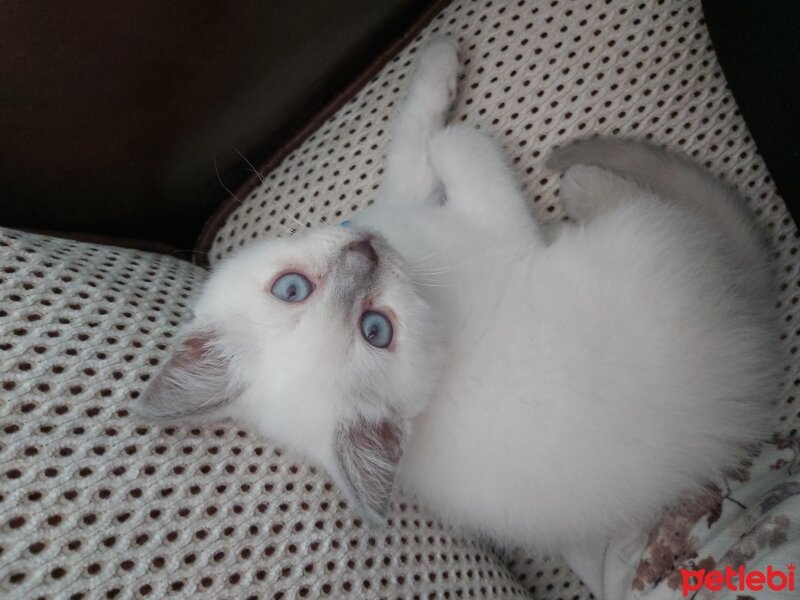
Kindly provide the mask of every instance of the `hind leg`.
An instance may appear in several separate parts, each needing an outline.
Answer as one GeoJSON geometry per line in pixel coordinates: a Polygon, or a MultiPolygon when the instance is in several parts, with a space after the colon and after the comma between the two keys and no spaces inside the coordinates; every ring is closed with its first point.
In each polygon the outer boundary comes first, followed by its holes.
{"type": "Polygon", "coordinates": [[[579,164],[570,167],[564,172],[560,187],[559,194],[568,216],[579,223],[589,223],[599,215],[623,203],[629,202],[650,195],[645,191],[628,180],[609,171],[593,166],[579,164]]]}

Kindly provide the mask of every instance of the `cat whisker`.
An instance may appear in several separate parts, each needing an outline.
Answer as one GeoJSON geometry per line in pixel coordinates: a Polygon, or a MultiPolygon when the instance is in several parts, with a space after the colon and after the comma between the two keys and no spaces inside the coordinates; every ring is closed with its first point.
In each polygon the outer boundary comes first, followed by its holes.
{"type": "Polygon", "coordinates": [[[290,215],[290,218],[294,221],[302,228],[306,228],[308,226],[307,225],[303,223],[293,215],[290,215]]]}
{"type": "Polygon", "coordinates": [[[413,282],[424,282],[441,284],[442,283],[446,283],[442,280],[439,280],[430,278],[420,277],[411,278],[413,282]]]}
{"type": "Polygon", "coordinates": [[[241,206],[244,206],[244,202],[229,189],[224,183],[221,178],[218,168],[217,162],[216,153],[214,153],[213,158],[214,167],[216,176],[219,183],[224,190],[232,197],[238,201],[241,206]]]}
{"type": "Polygon", "coordinates": [[[246,162],[250,169],[258,178],[263,185],[265,182],[265,178],[259,173],[255,167],[236,147],[231,144],[228,145],[246,162]]]}
{"type": "Polygon", "coordinates": [[[430,275],[439,275],[445,273],[445,271],[431,270],[409,270],[408,272],[412,274],[419,275],[429,276],[430,275]]]}
{"type": "Polygon", "coordinates": [[[435,270],[429,270],[425,271],[415,270],[410,270],[409,272],[414,275],[431,276],[442,275],[450,273],[451,269],[437,269],[435,270]]]}
{"type": "Polygon", "coordinates": [[[422,281],[414,280],[413,279],[413,284],[428,287],[452,287],[448,284],[438,283],[427,283],[422,281]]]}
{"type": "Polygon", "coordinates": [[[431,264],[427,264],[425,265],[411,265],[410,270],[422,272],[439,269],[442,266],[431,264]]]}
{"type": "Polygon", "coordinates": [[[427,260],[437,255],[437,251],[436,253],[435,251],[428,254],[418,258],[411,262],[411,264],[417,265],[422,264],[427,260]]]}
{"type": "Polygon", "coordinates": [[[430,275],[433,274],[437,275],[451,272],[463,268],[476,260],[480,259],[483,255],[481,253],[477,253],[454,265],[442,265],[430,266],[422,264],[412,264],[408,272],[430,275]]]}
{"type": "Polygon", "coordinates": [[[440,273],[420,271],[408,270],[407,273],[413,277],[432,278],[436,278],[440,273]]]}
{"type": "Polygon", "coordinates": [[[454,265],[449,266],[435,267],[435,268],[426,270],[425,273],[430,274],[438,274],[449,273],[458,269],[461,269],[482,257],[482,254],[475,254],[475,255],[466,259],[461,262],[454,265]]]}

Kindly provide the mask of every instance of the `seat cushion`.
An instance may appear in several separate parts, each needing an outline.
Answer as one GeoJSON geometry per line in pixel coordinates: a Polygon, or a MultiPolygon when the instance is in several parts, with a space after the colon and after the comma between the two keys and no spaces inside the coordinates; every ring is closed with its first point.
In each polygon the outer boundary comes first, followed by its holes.
{"type": "MultiPolygon", "coordinates": [[[[363,89],[298,147],[264,175],[264,183],[239,190],[227,209],[230,213],[207,249],[213,265],[253,239],[341,220],[371,203],[381,179],[389,123],[404,92],[407,76],[416,50],[432,35],[448,33],[460,39],[465,63],[452,121],[465,121],[491,133],[503,144],[528,195],[532,210],[542,222],[563,217],[557,195],[558,177],[543,166],[548,150],[569,140],[594,134],[643,137],[690,155],[746,194],[757,227],[764,231],[775,254],[779,284],[778,303],[783,329],[785,379],[778,394],[780,413],[774,444],[767,446],[749,474],[748,499],[776,504],[762,514],[738,515],[735,502],[725,496],[721,516],[708,525],[707,514],[685,506],[674,514],[693,535],[687,551],[671,558],[664,555],[663,547],[644,538],[612,547],[620,560],[604,575],[614,588],[613,598],[637,595],[681,594],[672,584],[685,562],[712,556],[718,565],[737,539],[771,517],[791,513],[792,468],[796,470],[798,411],[796,398],[800,382],[798,311],[798,234],[727,88],[706,29],[699,0],[605,0],[601,2],[532,1],[506,2],[457,0],[450,3],[414,41],[387,64],[363,89]],[[773,486],[782,484],[784,503],[778,506],[773,486]]],[[[522,550],[508,563],[536,597],[557,598],[585,597],[589,593],[561,562],[527,557],[522,550]]],[[[584,572],[597,590],[603,588],[605,553],[600,552],[584,572]]],[[[651,535],[658,541],[670,528],[669,519],[651,535]]],[[[794,525],[785,532],[790,541],[796,530],[794,525]]],[[[722,510],[718,502],[709,511],[722,510]]]]}
{"type": "Polygon", "coordinates": [[[399,501],[386,528],[372,528],[359,519],[325,475],[244,428],[226,421],[204,425],[153,425],[134,416],[132,404],[165,359],[206,272],[172,257],[38,236],[0,229],[0,486],[0,597],[17,599],[140,598],[183,597],[261,599],[369,597],[470,598],[529,598],[528,594],[492,552],[443,528],[411,503],[399,501]]]}

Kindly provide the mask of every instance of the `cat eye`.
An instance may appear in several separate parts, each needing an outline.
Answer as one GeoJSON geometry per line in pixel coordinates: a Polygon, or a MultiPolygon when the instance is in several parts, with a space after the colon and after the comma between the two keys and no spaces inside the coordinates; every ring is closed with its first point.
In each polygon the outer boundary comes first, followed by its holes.
{"type": "Polygon", "coordinates": [[[285,302],[294,303],[303,301],[311,294],[314,288],[313,284],[302,274],[293,272],[285,274],[278,278],[274,283],[271,289],[272,295],[285,302]]]}
{"type": "Polygon", "coordinates": [[[367,311],[362,314],[360,327],[362,335],[369,344],[377,348],[385,348],[389,346],[393,337],[393,328],[389,319],[381,313],[376,311],[367,311]]]}

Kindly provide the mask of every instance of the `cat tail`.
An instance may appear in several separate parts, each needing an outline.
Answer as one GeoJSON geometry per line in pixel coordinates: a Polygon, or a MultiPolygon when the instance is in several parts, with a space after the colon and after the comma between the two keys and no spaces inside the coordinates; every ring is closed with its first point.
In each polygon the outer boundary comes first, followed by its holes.
{"type": "Polygon", "coordinates": [[[590,165],[611,171],[647,190],[651,191],[664,201],[672,202],[702,216],[728,240],[731,252],[742,259],[750,277],[772,290],[773,282],[767,245],[754,223],[743,199],[738,192],[686,157],[666,151],[650,143],[623,139],[597,137],[574,142],[554,150],[546,165],[555,171],[564,171],[575,165],[590,165]]]}

